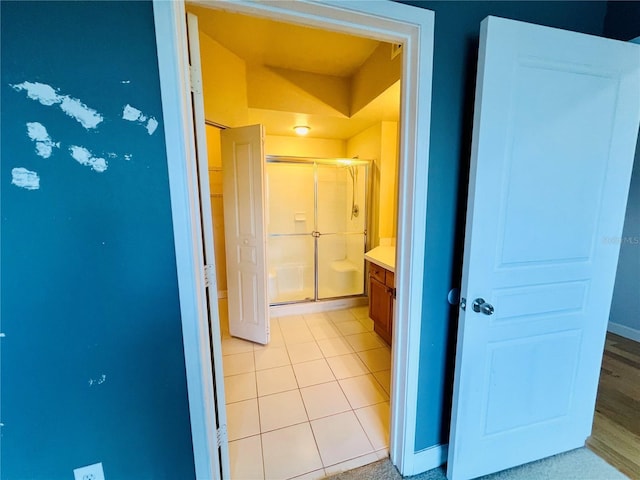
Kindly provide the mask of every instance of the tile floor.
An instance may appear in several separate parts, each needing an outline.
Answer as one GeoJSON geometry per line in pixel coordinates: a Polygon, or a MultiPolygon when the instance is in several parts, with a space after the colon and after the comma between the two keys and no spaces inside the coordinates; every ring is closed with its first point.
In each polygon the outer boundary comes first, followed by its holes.
{"type": "Polygon", "coordinates": [[[317,479],[366,464],[388,456],[390,349],[373,331],[373,323],[368,317],[367,307],[275,318],[271,320],[271,343],[266,347],[230,337],[225,327],[222,342],[228,429],[232,478],[239,480],[317,479]]]}

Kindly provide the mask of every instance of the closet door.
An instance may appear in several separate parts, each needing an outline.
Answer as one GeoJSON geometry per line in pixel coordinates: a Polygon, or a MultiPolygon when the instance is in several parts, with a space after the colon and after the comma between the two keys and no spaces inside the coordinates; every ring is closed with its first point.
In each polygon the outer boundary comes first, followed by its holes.
{"type": "Polygon", "coordinates": [[[229,326],[231,335],[266,345],[269,340],[269,322],[267,288],[266,255],[266,234],[264,214],[264,162],[263,141],[264,133],[262,124],[244,127],[227,129],[221,132],[221,147],[222,153],[225,232],[228,290],[229,326]]]}

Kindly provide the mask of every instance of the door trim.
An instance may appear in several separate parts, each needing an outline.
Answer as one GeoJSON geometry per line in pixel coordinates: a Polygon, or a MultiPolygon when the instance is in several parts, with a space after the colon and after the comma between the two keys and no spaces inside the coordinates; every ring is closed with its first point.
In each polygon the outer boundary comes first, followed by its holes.
{"type": "MultiPolygon", "coordinates": [[[[412,475],[442,464],[442,455],[430,455],[427,462],[415,449],[417,410],[417,384],[420,355],[427,197],[434,27],[434,12],[393,2],[347,2],[336,0],[321,2],[302,0],[295,2],[234,2],[196,1],[199,5],[212,8],[223,4],[225,10],[354,34],[389,42],[404,44],[400,147],[398,217],[396,264],[397,297],[394,315],[397,320],[394,326],[391,396],[390,454],[392,463],[405,475],[412,475]]],[[[153,4],[161,85],[179,287],[196,478],[214,478],[212,457],[216,438],[212,438],[213,393],[206,313],[202,306],[204,288],[201,253],[201,239],[198,213],[194,208],[195,172],[187,170],[185,158],[196,154],[189,93],[184,2],[155,0],[153,4]]],[[[214,349],[220,347],[220,340],[214,339],[214,349]]]]}
{"type": "Polygon", "coordinates": [[[214,458],[217,454],[218,444],[216,436],[216,410],[204,274],[203,246],[199,213],[199,195],[197,183],[195,131],[193,124],[187,42],[186,15],[183,2],[172,2],[154,1],[153,7],[162,102],[176,261],[189,407],[196,479],[220,479],[221,475],[214,458]]]}

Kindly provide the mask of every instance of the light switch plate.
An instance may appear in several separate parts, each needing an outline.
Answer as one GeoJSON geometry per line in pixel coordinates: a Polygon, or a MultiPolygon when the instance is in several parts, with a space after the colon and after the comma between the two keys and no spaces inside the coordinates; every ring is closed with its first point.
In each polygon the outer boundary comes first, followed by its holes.
{"type": "Polygon", "coordinates": [[[74,469],[74,480],[105,480],[102,463],[97,463],[90,465],[74,469]]]}

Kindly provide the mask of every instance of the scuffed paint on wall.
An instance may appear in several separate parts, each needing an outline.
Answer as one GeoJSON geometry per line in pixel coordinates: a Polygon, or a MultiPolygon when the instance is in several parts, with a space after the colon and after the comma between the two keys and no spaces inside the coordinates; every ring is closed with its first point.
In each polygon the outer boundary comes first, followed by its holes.
{"type": "Polygon", "coordinates": [[[26,90],[28,98],[39,101],[42,105],[50,106],[60,102],[60,96],[56,93],[55,89],[48,85],[37,82],[23,82],[22,84],[11,85],[16,91],[26,90]]]}
{"type": "Polygon", "coordinates": [[[195,479],[181,323],[181,316],[154,19],[154,5],[148,1],[1,1],[0,136],[0,222],[2,250],[1,324],[8,338],[2,339],[2,408],[1,480],[33,479],[50,480],[74,478],[72,469],[102,461],[107,479],[195,479]],[[97,110],[105,119],[94,129],[86,129],[57,105],[46,106],[11,87],[26,81],[47,84],[97,110]],[[26,122],[42,122],[54,142],[61,142],[48,160],[36,155],[35,144],[27,135],[26,122]],[[123,105],[129,103],[156,117],[160,125],[151,137],[143,126],[121,119],[123,105]],[[103,174],[79,163],[69,154],[71,145],[81,146],[109,163],[103,174]],[[40,190],[28,190],[11,184],[13,167],[36,171],[40,178],[40,190]],[[89,385],[89,378],[98,381],[106,374],[104,383],[89,385]],[[127,163],[123,154],[134,155],[127,163]]]}
{"type": "Polygon", "coordinates": [[[25,189],[30,190],[35,190],[39,189],[40,185],[40,179],[37,173],[33,171],[28,170],[22,167],[12,168],[12,184],[25,189]]]}
{"type": "Polygon", "coordinates": [[[90,108],[78,99],[65,95],[58,94],[56,89],[49,85],[37,82],[25,82],[12,85],[15,90],[20,91],[25,90],[28,97],[39,102],[43,105],[50,106],[58,104],[64,113],[78,121],[85,129],[93,129],[104,120],[103,116],[94,109],[90,108]]]}
{"type": "Polygon", "coordinates": [[[72,145],[69,149],[72,157],[81,164],[86,166],[90,166],[94,171],[99,172],[103,172],[107,170],[107,162],[104,158],[96,157],[87,149],[81,146],[72,145]]]}
{"type": "Polygon", "coordinates": [[[106,380],[106,374],[102,374],[98,379],[89,379],[88,383],[90,387],[91,386],[103,384],[106,380]]]}
{"type": "MultiPolygon", "coordinates": [[[[25,81],[21,83],[8,83],[14,90],[20,92],[24,91],[29,99],[36,101],[45,106],[57,105],[64,113],[78,122],[87,130],[95,129],[104,119],[103,115],[89,107],[80,100],[67,95],[59,94],[60,90],[46,83],[25,81]]],[[[83,166],[88,166],[96,172],[102,173],[108,169],[108,162],[104,157],[114,160],[120,158],[130,162],[134,156],[130,153],[118,154],[114,152],[108,152],[94,155],[89,149],[79,145],[67,144],[70,156],[83,166]]],[[[56,142],[52,139],[44,125],[39,122],[27,122],[27,135],[31,141],[35,143],[35,153],[42,158],[48,159],[52,156],[56,148],[61,148],[61,142],[56,142]]],[[[152,135],[160,125],[155,117],[147,115],[138,109],[128,104],[123,108],[122,119],[144,126],[148,134],[152,135]]],[[[30,190],[39,189],[39,178],[37,173],[19,167],[14,169],[12,184],[30,190]]],[[[128,79],[120,83],[131,83],[128,79]]]]}
{"type": "Polygon", "coordinates": [[[149,135],[152,135],[158,127],[158,123],[154,116],[149,117],[141,112],[140,110],[128,104],[124,106],[123,111],[122,118],[125,120],[138,123],[144,125],[149,135]]]}
{"type": "Polygon", "coordinates": [[[43,158],[48,158],[51,156],[53,148],[60,148],[60,142],[53,142],[46,129],[40,122],[29,122],[26,124],[27,128],[27,133],[30,139],[36,143],[36,154],[43,158]]]}
{"type": "Polygon", "coordinates": [[[99,113],[83,104],[80,100],[66,96],[64,96],[60,105],[60,107],[66,114],[75,119],[86,129],[96,128],[97,125],[103,121],[103,117],[99,113]]]}
{"type": "Polygon", "coordinates": [[[143,122],[146,120],[146,116],[143,115],[141,111],[127,104],[123,109],[123,113],[122,118],[129,121],[138,121],[143,122]]]}
{"type": "Polygon", "coordinates": [[[151,117],[147,123],[146,128],[150,136],[151,135],[155,132],[155,131],[158,126],[158,122],[155,118],[151,117]]]}

